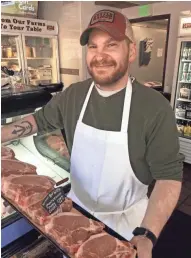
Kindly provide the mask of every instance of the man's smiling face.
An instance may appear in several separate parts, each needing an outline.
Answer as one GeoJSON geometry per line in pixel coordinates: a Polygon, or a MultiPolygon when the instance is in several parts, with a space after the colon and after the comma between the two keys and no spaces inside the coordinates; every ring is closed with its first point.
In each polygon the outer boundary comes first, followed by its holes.
{"type": "Polygon", "coordinates": [[[118,41],[112,38],[108,33],[103,31],[99,29],[94,29],[90,32],[87,48],[87,54],[86,58],[88,70],[95,82],[101,86],[107,86],[111,85],[121,79],[128,71],[129,62],[133,61],[129,57],[129,45],[127,40],[118,41]]]}

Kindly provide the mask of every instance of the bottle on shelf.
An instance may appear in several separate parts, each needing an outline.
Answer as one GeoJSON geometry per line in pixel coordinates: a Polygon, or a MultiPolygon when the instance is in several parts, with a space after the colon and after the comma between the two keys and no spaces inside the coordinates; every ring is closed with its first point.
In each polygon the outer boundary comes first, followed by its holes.
{"type": "Polygon", "coordinates": [[[188,48],[186,47],[184,47],[182,57],[184,60],[187,60],[188,54],[188,48]]]}
{"type": "Polygon", "coordinates": [[[182,71],[186,73],[188,72],[189,64],[188,62],[184,62],[183,64],[183,68],[182,71]]]}
{"type": "Polygon", "coordinates": [[[186,121],[184,123],[183,135],[186,137],[190,137],[190,122],[186,121]]]}
{"type": "Polygon", "coordinates": [[[180,136],[184,135],[183,134],[183,130],[181,122],[181,120],[177,119],[176,126],[177,124],[177,129],[180,136]]]}
{"type": "Polygon", "coordinates": [[[188,51],[188,60],[191,60],[191,46],[188,51]]]}
{"type": "Polygon", "coordinates": [[[189,122],[189,136],[191,139],[191,122],[189,122]]]}
{"type": "Polygon", "coordinates": [[[191,72],[191,62],[189,62],[188,72],[191,72]]]}

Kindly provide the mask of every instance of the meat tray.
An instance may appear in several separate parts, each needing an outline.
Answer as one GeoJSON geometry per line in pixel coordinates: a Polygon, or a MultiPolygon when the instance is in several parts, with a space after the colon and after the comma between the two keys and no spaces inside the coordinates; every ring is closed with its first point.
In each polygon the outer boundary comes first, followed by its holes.
{"type": "Polygon", "coordinates": [[[55,164],[69,172],[70,168],[70,165],[69,160],[68,160],[63,156],[62,156],[57,152],[49,147],[45,140],[46,135],[45,137],[44,135],[42,136],[33,136],[34,143],[36,148],[38,151],[42,156],[52,160],[55,164]]]}
{"type": "MultiPolygon", "coordinates": [[[[64,248],[61,247],[54,239],[47,235],[43,231],[43,226],[41,226],[34,222],[28,217],[26,213],[25,213],[16,206],[18,205],[16,205],[2,193],[1,194],[2,198],[5,200],[18,212],[41,234],[47,239],[57,248],[61,251],[63,255],[69,258],[74,258],[74,256],[69,256],[64,248]]],[[[99,220],[95,217],[89,213],[77,204],[74,201],[73,203],[73,207],[85,216],[91,219],[95,220],[99,222],[99,220]]],[[[123,241],[127,241],[127,240],[106,225],[105,226],[104,231],[116,238],[123,241]]],[[[64,188],[68,190],[64,192],[67,194],[69,188],[67,184],[64,188]]],[[[136,258],[138,258],[137,255],[136,258]]],[[[136,250],[136,247],[135,248],[136,250]]]]}

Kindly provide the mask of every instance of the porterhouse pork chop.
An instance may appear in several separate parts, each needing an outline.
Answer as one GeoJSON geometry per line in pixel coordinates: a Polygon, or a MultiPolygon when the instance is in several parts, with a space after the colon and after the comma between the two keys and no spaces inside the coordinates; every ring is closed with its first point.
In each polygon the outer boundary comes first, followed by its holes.
{"type": "Polygon", "coordinates": [[[132,245],[128,242],[123,242],[104,232],[105,233],[98,234],[90,237],[87,241],[82,244],[75,255],[75,258],[135,258],[136,254],[136,252],[132,245]]]}
{"type": "Polygon", "coordinates": [[[26,209],[26,207],[35,203],[44,198],[54,187],[55,182],[51,178],[47,176],[37,175],[23,175],[19,176],[11,175],[12,176],[2,178],[2,191],[5,195],[5,196],[9,198],[13,201],[18,204],[21,209],[26,209]]]}
{"type": "Polygon", "coordinates": [[[33,221],[42,226],[49,222],[52,216],[54,216],[62,212],[70,212],[73,206],[72,204],[72,200],[66,197],[64,201],[56,211],[50,215],[49,214],[42,206],[42,200],[41,200],[34,204],[27,207],[26,211],[28,215],[33,221]]]}
{"type": "Polygon", "coordinates": [[[36,175],[36,167],[30,164],[16,160],[10,159],[2,159],[1,162],[1,167],[2,177],[6,177],[10,175],[27,175],[32,174],[36,175]]]}
{"type": "Polygon", "coordinates": [[[47,234],[51,236],[57,243],[59,243],[62,248],[65,248],[68,253],[72,255],[73,254],[77,251],[81,244],[87,240],[91,235],[97,234],[102,232],[105,224],[89,219],[81,214],[70,212],[67,213],[61,213],[51,218],[50,222],[45,226],[45,230],[47,234]]]}
{"type": "Polygon", "coordinates": [[[8,147],[2,146],[1,149],[1,158],[4,159],[14,159],[15,158],[15,154],[13,150],[12,149],[8,147]]]}

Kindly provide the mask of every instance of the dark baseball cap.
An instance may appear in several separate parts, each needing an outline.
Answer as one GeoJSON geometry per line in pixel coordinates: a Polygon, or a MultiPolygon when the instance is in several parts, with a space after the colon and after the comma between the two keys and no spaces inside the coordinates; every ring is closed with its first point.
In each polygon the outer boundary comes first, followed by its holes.
{"type": "Polygon", "coordinates": [[[113,38],[120,41],[126,39],[124,38],[128,38],[133,44],[135,41],[133,31],[131,24],[127,18],[121,13],[116,11],[110,10],[100,10],[93,15],[88,26],[81,35],[80,40],[80,44],[83,46],[87,44],[88,43],[89,35],[92,29],[95,28],[108,32],[112,37],[113,38]]]}

